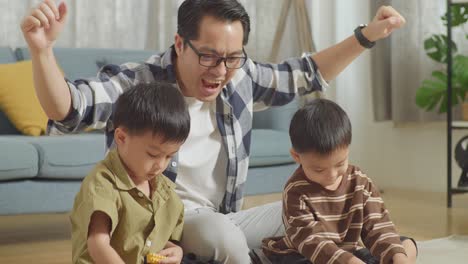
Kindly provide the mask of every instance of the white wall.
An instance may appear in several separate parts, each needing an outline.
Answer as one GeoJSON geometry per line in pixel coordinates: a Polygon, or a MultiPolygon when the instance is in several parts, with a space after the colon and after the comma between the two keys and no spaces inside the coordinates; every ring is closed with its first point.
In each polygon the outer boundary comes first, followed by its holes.
{"type": "MultiPolygon", "coordinates": [[[[366,51],[332,82],[331,89],[336,89],[335,93],[328,97],[334,99],[348,112],[353,126],[353,142],[351,148],[351,161],[359,166],[373,178],[381,188],[406,188],[444,192],[446,188],[446,127],[445,122],[418,125],[414,124],[396,128],[391,122],[373,122],[372,101],[370,52],[366,51]]],[[[327,47],[350,36],[356,26],[370,21],[369,0],[335,0],[325,1],[315,0],[312,6],[314,33],[321,32],[320,36],[316,37],[319,50],[327,47]]],[[[454,182],[458,181],[459,169],[454,172],[454,182]]],[[[461,132],[456,134],[461,136],[461,132]]]]}

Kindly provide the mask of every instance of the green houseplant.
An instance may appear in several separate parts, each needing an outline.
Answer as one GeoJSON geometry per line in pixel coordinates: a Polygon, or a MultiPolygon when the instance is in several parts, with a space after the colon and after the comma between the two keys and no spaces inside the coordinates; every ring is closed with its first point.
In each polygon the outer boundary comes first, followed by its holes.
{"type": "MultiPolygon", "coordinates": [[[[420,107],[427,111],[432,111],[437,108],[439,113],[443,113],[447,111],[447,72],[446,68],[447,60],[447,48],[450,44],[452,48],[452,102],[453,106],[464,102],[468,94],[468,56],[458,53],[458,49],[456,43],[452,41],[449,43],[447,36],[443,34],[435,34],[424,40],[424,47],[427,55],[434,60],[441,63],[441,70],[433,71],[430,78],[424,80],[416,93],[416,104],[420,107]]],[[[468,4],[461,4],[451,7],[452,27],[462,27],[468,20],[468,4]]],[[[442,22],[447,26],[447,15],[441,17],[442,22]]],[[[465,30],[465,37],[468,41],[468,34],[465,30]]]]}

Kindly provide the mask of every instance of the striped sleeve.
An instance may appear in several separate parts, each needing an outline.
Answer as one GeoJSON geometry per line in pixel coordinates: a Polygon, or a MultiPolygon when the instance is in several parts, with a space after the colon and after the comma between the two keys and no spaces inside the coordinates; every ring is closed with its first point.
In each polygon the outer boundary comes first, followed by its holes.
{"type": "Polygon", "coordinates": [[[385,207],[379,192],[375,185],[369,180],[364,191],[364,215],[362,235],[362,239],[364,244],[371,252],[375,256],[380,256],[383,264],[392,263],[392,257],[397,253],[401,253],[406,254],[406,253],[401,243],[399,234],[397,232],[393,223],[390,219],[388,210],[385,207]]]}
{"type": "Polygon", "coordinates": [[[300,189],[306,187],[311,183],[304,181],[290,182],[286,187],[283,197],[283,220],[286,230],[286,234],[285,241],[288,247],[297,249],[299,253],[307,258],[313,263],[328,263],[332,264],[343,263],[347,263],[354,255],[338,247],[333,241],[333,237],[334,233],[329,233],[320,221],[316,217],[304,201],[304,191],[300,189]]]}

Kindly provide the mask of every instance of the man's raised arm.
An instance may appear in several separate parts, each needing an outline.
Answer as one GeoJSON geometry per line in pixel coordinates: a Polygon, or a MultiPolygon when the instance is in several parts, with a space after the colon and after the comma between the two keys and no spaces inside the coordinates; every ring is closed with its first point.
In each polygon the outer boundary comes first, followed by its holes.
{"type": "Polygon", "coordinates": [[[39,6],[32,10],[21,22],[21,29],[30,50],[33,68],[34,83],[38,99],[47,116],[52,120],[61,121],[68,115],[71,107],[71,96],[63,75],[58,66],[52,50],[53,46],[65,23],[67,15],[67,8],[64,2],[60,3],[58,7],[53,0],[44,0],[39,6]]]}
{"type": "MultiPolygon", "coordinates": [[[[313,55],[312,58],[317,65],[320,72],[325,80],[329,81],[333,79],[351,63],[356,58],[365,50],[365,47],[361,45],[357,38],[353,35],[343,41],[328,48],[313,55]]],[[[389,6],[382,6],[377,11],[376,15],[368,26],[362,28],[362,34],[368,41],[373,42],[387,37],[396,29],[401,28],[406,22],[405,20],[396,10],[389,6]]]]}

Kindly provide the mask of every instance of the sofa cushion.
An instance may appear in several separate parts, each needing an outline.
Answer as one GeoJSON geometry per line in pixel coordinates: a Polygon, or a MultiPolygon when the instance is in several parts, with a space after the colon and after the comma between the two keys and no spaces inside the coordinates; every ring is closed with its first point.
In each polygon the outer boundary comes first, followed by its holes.
{"type": "MultiPolygon", "coordinates": [[[[109,63],[118,64],[129,62],[137,62],[146,61],[149,57],[155,53],[154,51],[144,50],[107,49],[87,48],[55,48],[54,53],[59,65],[64,72],[66,77],[70,80],[75,80],[79,78],[86,78],[95,76],[101,65],[109,63]]],[[[30,54],[28,48],[20,48],[16,49],[17,60],[26,60],[30,59],[30,54]]]]}
{"type": "Polygon", "coordinates": [[[72,209],[75,197],[80,188],[81,184],[80,180],[65,181],[53,180],[23,180],[21,181],[16,181],[2,182],[0,185],[0,215],[43,213],[49,213],[68,212],[72,209]]]}
{"type": "Polygon", "coordinates": [[[250,167],[256,167],[276,165],[294,163],[289,151],[291,147],[289,136],[287,132],[268,129],[252,129],[252,140],[250,162],[250,167]]]}
{"type": "Polygon", "coordinates": [[[0,139],[0,181],[34,178],[38,172],[38,166],[39,162],[38,153],[35,147],[27,142],[10,138],[7,136],[2,136],[0,139]]]}
{"type": "Polygon", "coordinates": [[[31,61],[21,61],[21,62],[6,64],[0,64],[0,72],[3,72],[0,76],[0,108],[14,125],[20,131],[24,134],[29,135],[38,136],[45,133],[47,122],[47,117],[42,109],[34,90],[32,67],[31,61]]]}
{"type": "MultiPolygon", "coordinates": [[[[0,110],[0,135],[11,134],[18,134],[20,133],[13,125],[10,120],[6,117],[4,113],[0,110]]],[[[8,47],[0,47],[0,64],[11,63],[16,61],[16,58],[14,54],[12,49],[8,47]]]]}
{"type": "Polygon", "coordinates": [[[298,168],[298,164],[287,164],[283,165],[271,166],[265,167],[261,167],[249,168],[248,172],[248,176],[245,184],[245,188],[244,195],[257,195],[282,192],[287,181],[294,172],[298,168]]]}
{"type": "Polygon", "coordinates": [[[253,129],[272,129],[284,131],[288,132],[290,123],[292,117],[299,107],[299,99],[295,98],[292,102],[283,106],[277,107],[271,107],[266,110],[262,111],[258,111],[253,113],[253,129]]]}
{"type": "Polygon", "coordinates": [[[91,171],[95,164],[104,158],[105,154],[105,143],[104,134],[91,133],[81,134],[57,136],[29,137],[29,140],[38,150],[40,158],[40,165],[37,179],[59,179],[63,180],[78,179],[82,179],[91,171]]]}
{"type": "Polygon", "coordinates": [[[14,53],[12,49],[8,47],[0,47],[0,64],[11,63],[16,61],[16,58],[14,53]]]}
{"type": "Polygon", "coordinates": [[[14,127],[14,126],[4,113],[0,110],[0,135],[19,134],[21,133],[14,127]]]}

